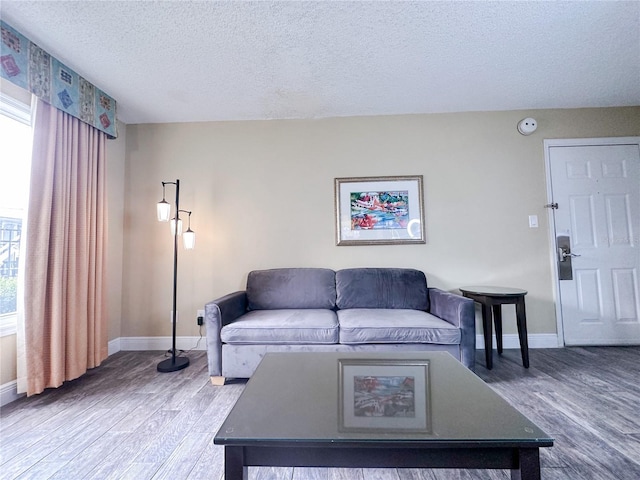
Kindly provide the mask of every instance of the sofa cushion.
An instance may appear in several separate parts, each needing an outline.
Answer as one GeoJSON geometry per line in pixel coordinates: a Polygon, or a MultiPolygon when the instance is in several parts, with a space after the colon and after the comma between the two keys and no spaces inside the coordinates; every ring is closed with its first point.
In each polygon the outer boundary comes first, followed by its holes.
{"type": "Polygon", "coordinates": [[[429,299],[426,278],[423,272],[412,269],[388,268],[355,268],[336,271],[336,279],[337,305],[339,309],[362,308],[410,309],[429,311],[429,299]]]}
{"type": "Polygon", "coordinates": [[[284,268],[277,269],[253,271],[248,274],[246,293],[247,292],[248,310],[297,309],[334,309],[336,300],[335,279],[335,272],[329,269],[313,268],[284,268]]]}
{"type": "Polygon", "coordinates": [[[234,322],[222,327],[220,335],[222,342],[232,344],[334,344],[338,342],[338,321],[334,311],[323,309],[284,309],[282,310],[258,310],[247,313],[234,322]]]}
{"type": "Polygon", "coordinates": [[[341,344],[396,343],[424,343],[447,344],[459,344],[461,340],[461,331],[453,325],[435,316],[423,311],[404,309],[345,309],[337,312],[340,329],[339,340],[341,344]]]}

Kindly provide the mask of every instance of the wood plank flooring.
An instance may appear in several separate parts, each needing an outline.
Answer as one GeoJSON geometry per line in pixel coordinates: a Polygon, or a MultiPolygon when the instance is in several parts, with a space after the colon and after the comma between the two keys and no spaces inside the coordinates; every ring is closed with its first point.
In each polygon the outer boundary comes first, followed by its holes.
{"type": "MultiPolygon", "coordinates": [[[[213,436],[244,388],[244,381],[234,381],[222,387],[214,387],[208,382],[205,352],[190,352],[191,366],[181,372],[162,374],[156,372],[156,364],[164,358],[160,352],[119,352],[81,378],[38,396],[18,400],[2,408],[0,415],[0,479],[215,479],[223,479],[223,448],[212,444],[213,436]]],[[[530,350],[531,369],[521,367],[519,350],[508,350],[499,358],[494,352],[494,368],[490,371],[484,368],[484,351],[478,351],[477,374],[501,395],[555,439],[555,447],[541,449],[542,477],[546,479],[640,479],[640,347],[602,347],[530,350]]],[[[424,480],[509,479],[509,471],[395,469],[249,468],[251,480],[424,480]]]]}

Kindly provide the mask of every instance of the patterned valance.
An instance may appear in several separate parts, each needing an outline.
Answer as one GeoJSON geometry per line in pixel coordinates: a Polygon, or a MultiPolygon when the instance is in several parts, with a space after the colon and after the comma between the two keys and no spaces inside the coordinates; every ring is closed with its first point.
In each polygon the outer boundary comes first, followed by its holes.
{"type": "Polygon", "coordinates": [[[103,131],[112,138],[117,138],[116,111],[116,101],[42,49],[4,22],[0,21],[1,33],[0,56],[0,76],[32,93],[53,106],[103,131]]]}

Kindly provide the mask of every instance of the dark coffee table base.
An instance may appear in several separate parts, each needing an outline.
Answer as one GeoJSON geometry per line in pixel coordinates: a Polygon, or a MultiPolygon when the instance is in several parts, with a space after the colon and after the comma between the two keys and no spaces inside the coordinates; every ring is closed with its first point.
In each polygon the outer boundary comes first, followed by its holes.
{"type": "Polygon", "coordinates": [[[225,446],[225,480],[248,480],[248,466],[362,468],[429,468],[484,469],[511,469],[511,480],[539,480],[541,476],[538,448],[497,447],[493,448],[467,448],[463,446],[437,447],[433,443],[403,448],[381,444],[375,447],[367,447],[341,444],[330,447],[320,445],[262,446],[247,446],[241,447],[225,446]]]}
{"type": "MultiPolygon", "coordinates": [[[[554,446],[552,439],[452,356],[443,352],[362,353],[358,352],[299,352],[295,353],[267,353],[214,438],[214,444],[225,446],[225,479],[247,479],[248,467],[414,468],[484,469],[509,469],[512,479],[539,480],[540,476],[539,448],[554,446]],[[409,429],[389,416],[351,426],[356,413],[355,378],[363,375],[373,378],[392,376],[406,383],[420,409],[415,412],[416,421],[426,421],[428,428],[409,429]]],[[[394,389],[383,388],[372,397],[383,399],[392,393],[394,389]]]]}

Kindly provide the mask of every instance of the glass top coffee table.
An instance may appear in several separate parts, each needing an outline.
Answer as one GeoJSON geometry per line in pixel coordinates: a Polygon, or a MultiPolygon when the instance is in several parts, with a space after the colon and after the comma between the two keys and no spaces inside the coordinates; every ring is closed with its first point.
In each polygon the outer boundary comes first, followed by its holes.
{"type": "Polygon", "coordinates": [[[270,353],[265,356],[214,439],[214,444],[225,445],[225,479],[247,479],[247,466],[329,467],[364,468],[438,468],[511,469],[513,479],[540,479],[539,448],[553,446],[553,439],[511,406],[480,379],[448,353],[424,352],[387,354],[329,353],[306,353],[270,353]]]}

